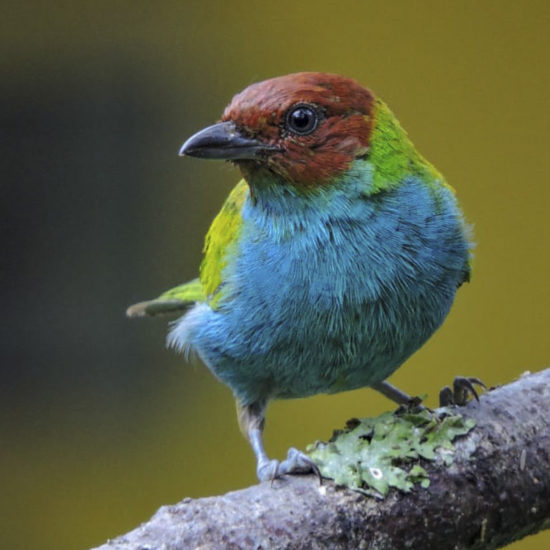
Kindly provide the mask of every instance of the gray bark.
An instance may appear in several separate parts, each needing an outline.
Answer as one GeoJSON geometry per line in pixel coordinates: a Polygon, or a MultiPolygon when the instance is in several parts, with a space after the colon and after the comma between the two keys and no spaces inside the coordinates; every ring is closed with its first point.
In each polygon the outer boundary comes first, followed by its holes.
{"type": "Polygon", "coordinates": [[[322,485],[312,476],[293,476],[215,497],[184,500],[177,504],[163,507],[148,521],[129,533],[109,541],[96,550],[264,549],[420,549],[427,550],[490,549],[502,547],[517,539],[550,527],[550,368],[540,373],[524,375],[517,381],[483,394],[479,403],[473,401],[460,409],[461,414],[476,419],[477,425],[470,433],[456,442],[457,454],[452,467],[422,461],[430,476],[430,486],[407,494],[394,490],[382,501],[324,481],[322,485]],[[473,445],[476,449],[473,455],[466,459],[473,445]]]}

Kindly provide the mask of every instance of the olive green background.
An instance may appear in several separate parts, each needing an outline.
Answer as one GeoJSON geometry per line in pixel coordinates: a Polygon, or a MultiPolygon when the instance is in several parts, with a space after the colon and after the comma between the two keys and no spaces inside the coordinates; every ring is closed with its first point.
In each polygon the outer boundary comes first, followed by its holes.
{"type": "MultiPolygon", "coordinates": [[[[177,157],[178,148],[188,135],[217,119],[232,95],[254,81],[299,70],[333,71],[356,78],[387,100],[422,153],[448,177],[475,229],[477,245],[473,280],[460,290],[454,309],[442,329],[391,380],[412,394],[429,394],[427,404],[434,405],[439,389],[457,374],[477,375],[491,385],[509,381],[525,370],[538,370],[550,364],[549,324],[550,72],[550,4],[544,1],[306,2],[182,1],[166,2],[3,2],[0,21],[1,211],[2,215],[0,446],[0,548],[74,549],[91,547],[128,530],[149,517],[160,505],[243,487],[255,481],[253,455],[237,428],[231,394],[200,363],[189,364],[164,348],[165,320],[126,320],[125,307],[196,275],[204,232],[239,174],[231,165],[177,157]]],[[[268,413],[266,440],[269,453],[280,458],[291,445],[299,447],[328,436],[349,417],[375,415],[393,406],[368,389],[343,394],[274,403],[268,413]]],[[[546,532],[517,543],[515,549],[548,548],[550,535],[546,532]]]]}

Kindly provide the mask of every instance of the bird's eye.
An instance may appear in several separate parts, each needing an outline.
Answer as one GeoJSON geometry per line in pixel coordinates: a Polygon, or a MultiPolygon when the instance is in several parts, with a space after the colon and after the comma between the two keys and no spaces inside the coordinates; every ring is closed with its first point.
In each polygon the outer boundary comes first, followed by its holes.
{"type": "Polygon", "coordinates": [[[287,129],[294,133],[302,136],[311,134],[317,127],[319,121],[319,117],[316,111],[312,106],[305,104],[299,104],[294,106],[287,112],[286,119],[286,125],[287,129]]]}

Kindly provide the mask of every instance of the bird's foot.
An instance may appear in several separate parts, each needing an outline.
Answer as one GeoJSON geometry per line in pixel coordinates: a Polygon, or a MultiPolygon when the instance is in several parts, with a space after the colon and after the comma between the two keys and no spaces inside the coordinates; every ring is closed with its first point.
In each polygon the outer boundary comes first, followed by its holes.
{"type": "Polygon", "coordinates": [[[466,404],[471,396],[472,397],[479,401],[478,393],[475,387],[476,385],[486,390],[485,384],[479,379],[475,377],[459,377],[454,378],[452,390],[449,386],[445,386],[440,392],[439,396],[440,406],[443,407],[453,405],[462,406],[466,404]]]}
{"type": "Polygon", "coordinates": [[[294,448],[290,448],[287,454],[287,458],[281,462],[274,460],[268,460],[258,464],[257,471],[257,476],[260,481],[272,481],[285,475],[306,474],[314,473],[319,478],[320,484],[322,481],[322,476],[318,467],[312,459],[302,452],[294,448]]]}
{"type": "Polygon", "coordinates": [[[419,396],[414,396],[416,397],[411,397],[407,403],[399,405],[399,406],[395,412],[399,415],[399,414],[410,413],[417,413],[424,410],[430,410],[426,406],[422,404],[424,398],[419,396]]]}
{"type": "Polygon", "coordinates": [[[422,405],[423,397],[412,397],[386,381],[381,381],[371,385],[372,388],[399,405],[397,411],[398,413],[422,410],[422,409],[426,408],[422,405]]]}
{"type": "Polygon", "coordinates": [[[258,463],[256,472],[259,482],[269,481],[273,481],[277,477],[279,469],[280,464],[278,460],[267,460],[258,463]]]}
{"type": "Polygon", "coordinates": [[[286,459],[280,463],[278,470],[279,475],[290,474],[303,474],[314,473],[322,482],[322,476],[318,467],[312,459],[302,452],[292,447],[288,451],[286,459]]]}

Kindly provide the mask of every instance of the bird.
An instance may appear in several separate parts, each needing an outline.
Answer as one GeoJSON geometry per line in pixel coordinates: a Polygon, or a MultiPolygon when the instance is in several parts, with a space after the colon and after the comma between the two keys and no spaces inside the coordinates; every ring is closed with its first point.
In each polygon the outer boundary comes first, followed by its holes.
{"type": "MultiPolygon", "coordinates": [[[[167,291],[155,299],[135,304],[126,311],[131,318],[171,312],[182,316],[171,325],[167,344],[185,355],[195,353],[219,380],[231,388],[237,403],[238,422],[255,455],[257,479],[264,482],[288,474],[320,472],[307,454],[292,447],[284,460],[269,459],[262,439],[267,407],[272,400],[328,394],[369,387],[404,405],[412,399],[386,379],[429,339],[447,317],[459,287],[471,278],[472,235],[453,190],[437,169],[420,154],[388,106],[370,90],[349,77],[319,72],[300,72],[254,83],[233,97],[219,121],[193,134],[181,147],[180,156],[231,161],[243,175],[229,195],[207,233],[198,278],[167,291]]],[[[467,386],[478,379],[466,379],[467,386]]]]}

